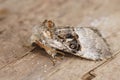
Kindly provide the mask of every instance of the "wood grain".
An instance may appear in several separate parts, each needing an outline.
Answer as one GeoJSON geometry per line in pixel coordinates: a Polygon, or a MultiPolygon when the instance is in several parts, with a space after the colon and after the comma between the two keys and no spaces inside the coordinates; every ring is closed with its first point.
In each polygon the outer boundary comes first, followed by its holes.
{"type": "MultiPolygon", "coordinates": [[[[0,20],[0,32],[2,31],[2,33],[0,33],[0,42],[1,42],[0,49],[0,80],[81,80],[84,74],[91,70],[95,67],[104,62],[104,61],[97,62],[81,59],[77,57],[73,56],[65,56],[64,60],[57,61],[56,66],[53,66],[47,54],[43,50],[39,50],[34,52],[26,53],[32,48],[30,47],[29,46],[29,38],[31,34],[31,30],[34,25],[40,24],[43,20],[48,19],[52,20],[57,24],[55,25],[64,26],[93,26],[98,28],[106,40],[107,40],[113,54],[119,50],[120,48],[120,42],[119,44],[120,36],[120,32],[119,34],[120,28],[120,22],[119,18],[120,10],[119,0],[93,0],[73,0],[75,1],[67,0],[14,0],[0,0],[0,9],[4,9],[8,10],[8,13],[4,15],[4,19],[0,20]]],[[[110,78],[110,79],[117,80],[118,75],[120,75],[117,71],[120,70],[118,60],[119,62],[119,57],[120,55],[119,55],[109,63],[102,67],[95,70],[96,76],[93,80],[106,80],[110,78]]],[[[3,16],[3,13],[0,13],[0,17],[3,16]]]]}

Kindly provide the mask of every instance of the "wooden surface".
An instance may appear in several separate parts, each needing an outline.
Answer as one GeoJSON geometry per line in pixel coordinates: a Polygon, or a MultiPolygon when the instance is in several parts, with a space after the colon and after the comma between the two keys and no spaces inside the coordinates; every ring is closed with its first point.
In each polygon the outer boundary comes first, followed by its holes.
{"type": "Polygon", "coordinates": [[[120,50],[120,14],[120,1],[118,0],[0,0],[0,80],[92,80],[89,78],[93,78],[93,80],[118,80],[120,77],[120,64],[119,59],[120,61],[120,55],[118,51],[120,50]],[[55,25],[64,26],[68,25],[73,26],[93,26],[98,28],[110,46],[111,52],[114,54],[112,55],[119,54],[112,59],[106,62],[105,61],[101,61],[97,62],[81,59],[77,57],[68,55],[69,56],[65,56],[63,60],[61,60],[57,61],[56,66],[53,66],[51,60],[50,60],[48,55],[42,50],[38,50],[33,52],[28,52],[32,49],[29,46],[29,38],[31,34],[31,30],[33,26],[38,24],[44,20],[49,19],[54,21],[57,24],[55,25]],[[99,67],[100,64],[104,64],[100,66],[99,67]],[[91,74],[91,70],[93,70],[92,72],[91,74]]]}

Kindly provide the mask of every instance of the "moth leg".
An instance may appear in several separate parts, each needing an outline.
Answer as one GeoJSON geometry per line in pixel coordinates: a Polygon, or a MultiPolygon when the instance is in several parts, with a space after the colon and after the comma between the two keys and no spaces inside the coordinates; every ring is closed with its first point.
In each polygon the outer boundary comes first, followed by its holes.
{"type": "Polygon", "coordinates": [[[42,48],[43,48],[47,51],[46,52],[50,53],[52,57],[54,58],[57,53],[58,53],[64,56],[65,54],[65,53],[57,50],[50,47],[48,47],[43,44],[39,41],[36,40],[36,44],[42,48]],[[55,54],[53,54],[53,53],[54,53],[55,54]],[[52,53],[52,54],[51,54],[51,53],[52,53]]]}
{"type": "Polygon", "coordinates": [[[46,46],[39,41],[35,40],[37,41],[35,43],[39,46],[45,49],[45,50],[48,54],[52,56],[53,59],[50,58],[50,59],[53,63],[54,66],[57,60],[61,60],[60,59],[60,58],[55,55],[58,53],[60,54],[64,56],[62,57],[61,59],[64,57],[65,54],[62,52],[54,49],[50,47],[46,46]]]}
{"type": "Polygon", "coordinates": [[[36,41],[36,44],[41,47],[45,49],[46,51],[47,53],[48,51],[48,55],[49,54],[54,58],[57,53],[58,53],[64,56],[65,55],[64,52],[59,51],[54,49],[50,47],[48,47],[43,44],[39,41],[36,41]]]}
{"type": "Polygon", "coordinates": [[[53,65],[53,67],[56,63],[56,59],[55,54],[56,56],[56,50],[46,46],[39,41],[35,40],[37,41],[35,43],[40,47],[44,48],[47,53],[51,56],[53,56],[48,58],[52,61],[53,65]]]}
{"type": "Polygon", "coordinates": [[[65,56],[65,53],[60,51],[56,50],[56,53],[58,53],[62,55],[63,56],[65,56]]]}
{"type": "Polygon", "coordinates": [[[46,46],[39,41],[35,40],[37,41],[35,43],[39,46],[45,49],[46,52],[54,58],[55,58],[55,56],[57,52],[56,50],[50,47],[46,46]]]}

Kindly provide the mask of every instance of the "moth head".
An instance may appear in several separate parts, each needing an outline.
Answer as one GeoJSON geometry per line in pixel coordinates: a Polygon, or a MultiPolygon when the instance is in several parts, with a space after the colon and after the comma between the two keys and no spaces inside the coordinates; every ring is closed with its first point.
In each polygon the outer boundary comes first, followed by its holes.
{"type": "Polygon", "coordinates": [[[55,26],[54,22],[53,22],[50,20],[46,20],[43,22],[43,26],[49,30],[54,28],[55,26]]]}

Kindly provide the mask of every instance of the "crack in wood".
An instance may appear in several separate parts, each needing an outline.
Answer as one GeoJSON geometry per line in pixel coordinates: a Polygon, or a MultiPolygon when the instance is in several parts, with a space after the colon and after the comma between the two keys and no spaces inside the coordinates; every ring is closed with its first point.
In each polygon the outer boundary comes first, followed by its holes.
{"type": "Polygon", "coordinates": [[[114,54],[116,55],[114,55],[110,58],[105,61],[99,65],[95,67],[83,75],[81,79],[84,80],[91,80],[96,77],[96,74],[94,72],[95,70],[108,63],[116,57],[117,57],[118,54],[120,54],[120,50],[119,50],[114,54]]]}
{"type": "Polygon", "coordinates": [[[83,75],[82,80],[91,80],[96,77],[96,74],[95,74],[91,72],[86,73],[88,74],[83,75]]]}

